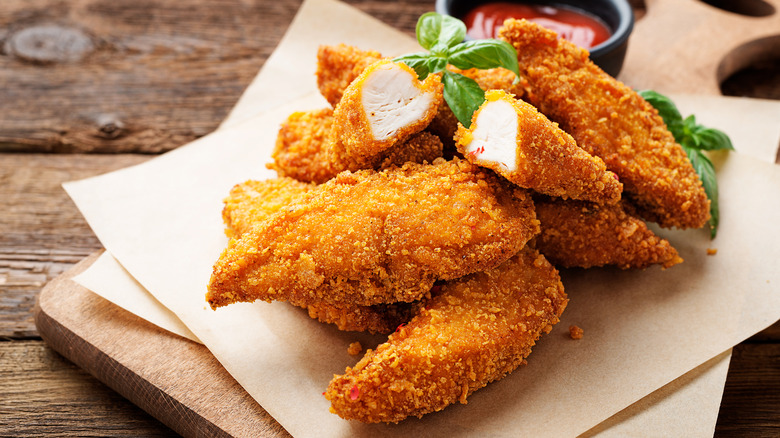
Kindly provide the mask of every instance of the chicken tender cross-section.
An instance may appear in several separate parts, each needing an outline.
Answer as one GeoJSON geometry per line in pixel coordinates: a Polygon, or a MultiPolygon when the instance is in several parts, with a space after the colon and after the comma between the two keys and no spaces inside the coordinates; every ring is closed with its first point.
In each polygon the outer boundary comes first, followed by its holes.
{"type": "Polygon", "coordinates": [[[622,185],[615,174],[609,172],[601,159],[592,156],[577,146],[573,138],[527,103],[516,99],[502,90],[491,90],[486,93],[486,101],[473,115],[471,127],[467,129],[460,124],[456,137],[457,149],[471,162],[492,169],[517,185],[553,196],[613,204],[621,199],[622,185]]]}
{"type": "MultiPolygon", "coordinates": [[[[276,171],[279,176],[288,177],[305,182],[320,184],[336,176],[342,169],[329,161],[328,144],[327,140],[333,123],[333,111],[329,109],[319,109],[319,110],[296,112],[290,115],[280,128],[272,158],[274,163],[266,164],[268,168],[276,171]]],[[[440,139],[433,134],[423,131],[412,136],[403,143],[380,153],[376,158],[376,170],[396,166],[400,166],[409,161],[421,163],[431,162],[443,155],[443,145],[440,139]]]]}
{"type": "Polygon", "coordinates": [[[642,269],[656,264],[668,268],[683,261],[677,252],[667,240],[659,237],[648,228],[645,222],[629,213],[632,209],[623,203],[612,205],[596,205],[588,202],[568,201],[538,196],[534,198],[537,215],[541,223],[541,233],[533,241],[534,246],[558,267],[577,267],[586,268],[611,265],[624,269],[642,269]]]}
{"type": "Polygon", "coordinates": [[[439,411],[456,402],[466,403],[469,395],[493,381],[500,379],[524,363],[541,334],[548,333],[557,322],[568,302],[557,270],[539,253],[527,247],[499,267],[447,283],[408,324],[389,336],[388,341],[371,350],[352,368],[347,368],[345,374],[334,376],[324,396],[331,402],[331,411],[344,418],[370,423],[383,422],[398,422],[408,417],[439,411]]]}
{"type": "Polygon", "coordinates": [[[379,52],[361,50],[356,47],[343,44],[332,46],[324,45],[319,47],[317,57],[317,68],[316,72],[318,88],[323,97],[334,107],[338,104],[347,86],[363,72],[367,67],[383,58],[379,52]]]}
{"type": "Polygon", "coordinates": [[[349,86],[334,111],[334,121],[329,140],[328,150],[330,163],[337,170],[357,170],[376,167],[385,151],[404,142],[410,137],[426,128],[434,117],[443,99],[443,87],[439,75],[430,75],[423,81],[419,81],[414,70],[404,64],[383,60],[370,65],[349,86]]]}
{"type": "Polygon", "coordinates": [[[230,242],[215,265],[208,289],[207,300],[213,308],[240,301],[283,300],[298,305],[325,302],[342,306],[346,303],[364,305],[417,300],[428,295],[434,281],[453,279],[498,265],[520,250],[539,229],[530,195],[522,190],[501,182],[498,177],[463,160],[447,161],[440,159],[431,165],[409,164],[384,171],[345,172],[317,187],[258,226],[230,242]]]}
{"type": "Polygon", "coordinates": [[[528,93],[524,98],[573,136],[578,145],[590,153],[603,159],[608,169],[616,173],[624,185],[624,196],[633,202],[642,216],[664,227],[697,228],[706,224],[709,218],[709,201],[701,183],[686,154],[669,131],[655,109],[632,89],[611,77],[590,61],[588,52],[558,37],[555,33],[527,20],[505,20],[498,37],[513,45],[518,53],[520,71],[528,85],[528,93]]]}
{"type": "MultiPolygon", "coordinates": [[[[223,216],[227,228],[225,233],[230,237],[238,237],[290,204],[315,186],[287,178],[280,178],[260,181],[250,180],[235,186],[225,200],[223,216]]],[[[347,305],[339,307],[325,303],[309,303],[303,307],[307,309],[309,316],[322,322],[335,324],[342,331],[365,331],[373,333],[389,333],[396,329],[399,324],[407,322],[417,311],[422,304],[417,301],[410,303],[398,303],[369,306],[347,305]]]]}

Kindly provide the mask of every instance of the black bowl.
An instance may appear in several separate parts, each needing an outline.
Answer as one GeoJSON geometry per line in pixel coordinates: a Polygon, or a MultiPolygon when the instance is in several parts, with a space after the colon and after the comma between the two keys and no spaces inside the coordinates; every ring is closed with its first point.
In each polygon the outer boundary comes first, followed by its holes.
{"type": "MultiPolygon", "coordinates": [[[[519,3],[528,4],[540,4],[552,6],[562,6],[581,10],[600,18],[608,27],[611,33],[610,38],[589,50],[591,60],[609,74],[616,77],[621,71],[628,44],[628,40],[633,28],[634,20],[633,11],[627,0],[562,0],[546,1],[531,0],[527,1],[515,0],[519,3]]],[[[445,14],[462,19],[470,10],[479,5],[493,1],[513,1],[511,0],[436,0],[436,11],[441,14],[445,14]]]]}

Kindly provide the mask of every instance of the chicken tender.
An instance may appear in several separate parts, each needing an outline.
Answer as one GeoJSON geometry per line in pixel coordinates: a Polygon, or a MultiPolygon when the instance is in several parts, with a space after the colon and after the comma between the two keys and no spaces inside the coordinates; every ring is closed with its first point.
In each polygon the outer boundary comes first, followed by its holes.
{"type": "MultiPolygon", "coordinates": [[[[328,144],[327,140],[333,123],[333,111],[329,109],[319,109],[319,110],[296,112],[290,115],[280,128],[272,158],[274,163],[266,164],[268,168],[276,171],[279,176],[288,177],[301,181],[318,184],[323,183],[336,176],[342,169],[329,161],[328,144]]],[[[424,131],[412,136],[402,144],[382,152],[373,160],[377,163],[375,170],[396,166],[400,166],[409,161],[420,163],[433,161],[442,156],[443,145],[438,137],[424,131]]]]}
{"type": "Polygon", "coordinates": [[[524,363],[540,334],[548,333],[557,322],[568,302],[558,272],[541,254],[526,247],[514,257],[496,268],[446,283],[419,314],[374,350],[369,350],[361,360],[344,374],[334,376],[324,395],[331,403],[331,411],[346,419],[353,419],[368,423],[385,422],[398,422],[410,416],[418,416],[440,410],[458,401],[465,404],[469,395],[493,381],[500,379],[524,363]]]}
{"type": "Polygon", "coordinates": [[[599,266],[613,265],[623,269],[641,269],[656,264],[668,268],[683,261],[671,244],[653,233],[642,220],[630,214],[631,208],[621,203],[613,205],[596,205],[588,202],[564,201],[556,198],[534,197],[537,216],[541,223],[541,233],[534,240],[534,246],[554,264],[560,267],[576,267],[587,268],[599,266]]]}
{"type": "Polygon", "coordinates": [[[587,51],[558,37],[555,33],[527,20],[506,20],[498,37],[513,45],[518,53],[520,71],[529,85],[525,98],[574,137],[578,145],[590,153],[603,159],[608,169],[616,173],[624,185],[625,194],[637,207],[641,216],[664,227],[697,228],[706,224],[709,218],[709,202],[702,185],[686,154],[676,142],[656,110],[633,90],[605,73],[589,60],[587,51]]]}
{"type": "Polygon", "coordinates": [[[502,90],[491,90],[486,93],[486,101],[474,113],[470,129],[459,125],[456,137],[457,148],[470,162],[492,169],[517,185],[549,195],[590,201],[598,203],[617,203],[621,198],[622,186],[616,176],[607,170],[602,160],[589,154],[577,146],[573,138],[527,103],[516,99],[502,90]]]}
{"type": "Polygon", "coordinates": [[[290,115],[280,128],[272,155],[273,163],[267,164],[267,168],[275,170],[279,176],[293,178],[300,181],[319,184],[331,179],[335,174],[329,162],[326,142],[331,130],[333,121],[333,109],[328,108],[316,110],[296,112],[290,115]]]}
{"type": "MultiPolygon", "coordinates": [[[[302,196],[315,186],[287,178],[279,178],[260,181],[251,180],[235,186],[225,200],[223,216],[226,226],[226,234],[230,237],[239,237],[250,230],[257,224],[267,219],[302,196]]],[[[422,305],[419,301],[411,303],[400,303],[369,306],[349,305],[339,307],[325,303],[310,303],[305,306],[310,317],[325,323],[333,323],[342,331],[366,331],[372,333],[390,333],[401,324],[409,321],[422,305]]]]}
{"type": "Polygon", "coordinates": [[[502,183],[496,176],[463,160],[445,161],[440,159],[431,165],[409,164],[381,172],[367,171],[342,173],[236,239],[231,240],[215,265],[208,289],[207,300],[213,308],[240,301],[283,300],[302,306],[324,302],[343,307],[346,303],[364,305],[417,300],[428,295],[434,281],[451,279],[496,266],[515,254],[539,230],[530,194],[502,183]]]}
{"type": "Polygon", "coordinates": [[[320,46],[317,55],[317,68],[316,72],[318,88],[323,97],[334,107],[338,104],[347,86],[363,72],[367,67],[383,58],[379,52],[361,50],[356,47],[343,44],[332,46],[320,46]]]}
{"type": "Polygon", "coordinates": [[[404,64],[383,60],[370,65],[347,87],[342,98],[335,108],[333,125],[328,142],[329,162],[336,171],[375,168],[382,159],[382,155],[392,147],[404,143],[409,137],[420,132],[430,124],[443,100],[443,87],[439,75],[430,75],[423,81],[419,81],[414,70],[404,64]]]}

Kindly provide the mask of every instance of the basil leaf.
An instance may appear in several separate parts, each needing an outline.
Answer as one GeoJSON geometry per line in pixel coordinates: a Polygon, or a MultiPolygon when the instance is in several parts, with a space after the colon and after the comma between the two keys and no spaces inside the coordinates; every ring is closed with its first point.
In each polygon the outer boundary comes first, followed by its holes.
{"type": "Polygon", "coordinates": [[[667,97],[661,94],[651,90],[646,90],[642,91],[639,91],[640,96],[642,97],[654,107],[658,110],[659,114],[662,118],[667,126],[674,125],[682,121],[682,117],[674,103],[667,97]]]}
{"type": "Polygon", "coordinates": [[[435,12],[429,12],[422,15],[418,20],[416,31],[417,40],[421,46],[435,54],[440,55],[446,55],[449,48],[461,42],[465,38],[466,32],[466,27],[463,22],[453,17],[439,14],[435,12]]]}
{"type": "Polygon", "coordinates": [[[416,35],[418,42],[423,48],[430,49],[439,39],[439,35],[441,31],[442,23],[442,16],[435,12],[429,12],[422,15],[418,20],[416,27],[416,35]]]}
{"type": "Polygon", "coordinates": [[[717,229],[719,222],[718,188],[716,175],[713,163],[700,150],[683,147],[689,158],[695,170],[700,177],[707,196],[710,201],[710,210],[711,216],[709,221],[711,238],[714,239],[717,233],[717,229]]]}
{"type": "Polygon", "coordinates": [[[444,70],[442,82],[443,82],[443,92],[445,100],[461,124],[467,128],[470,127],[473,114],[485,100],[484,92],[474,80],[463,75],[446,70],[444,70]]]}
{"type": "Polygon", "coordinates": [[[425,79],[431,72],[429,67],[431,55],[425,51],[421,53],[409,54],[400,56],[393,59],[393,62],[400,62],[405,64],[415,70],[420,80],[425,79]]]}
{"type": "Polygon", "coordinates": [[[733,144],[728,136],[722,131],[712,128],[705,128],[700,130],[697,134],[700,139],[699,143],[701,148],[704,150],[734,150],[733,144]]]}
{"type": "Polygon", "coordinates": [[[451,49],[449,55],[449,62],[454,66],[461,69],[467,69],[471,68],[486,69],[501,67],[514,71],[517,81],[520,74],[516,51],[512,45],[504,41],[493,39],[486,40],[480,40],[468,41],[458,45],[451,49]]]}

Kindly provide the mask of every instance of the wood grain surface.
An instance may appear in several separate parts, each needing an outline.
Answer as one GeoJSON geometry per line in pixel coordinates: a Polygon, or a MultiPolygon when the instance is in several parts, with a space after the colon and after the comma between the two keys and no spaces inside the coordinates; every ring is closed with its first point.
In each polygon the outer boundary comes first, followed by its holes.
{"type": "MultiPolygon", "coordinates": [[[[213,130],[225,116],[278,43],[301,1],[274,2],[267,0],[112,1],[104,0],[4,0],[0,5],[0,245],[0,436],[173,436],[177,434],[48,347],[40,337],[31,315],[35,300],[44,285],[102,247],[59,184],[136,164],[158,153],[170,150],[213,130]]],[[[735,347],[716,431],[718,437],[744,436],[773,437],[780,435],[780,323],[735,347]]],[[[433,8],[433,1],[349,0],[350,4],[411,35],[418,15],[433,8]]],[[[742,83],[745,94],[778,98],[779,82],[742,83]]],[[[660,0],[636,1],[638,16],[649,15],[660,0]]],[[[765,17],[732,17],[759,25],[768,21],[765,17]]],[[[778,0],[740,2],[780,8],[778,0]]],[[[769,52],[761,61],[772,66],[776,61],[769,52]]],[[[702,6],[697,0],[680,1],[702,6]]]]}

